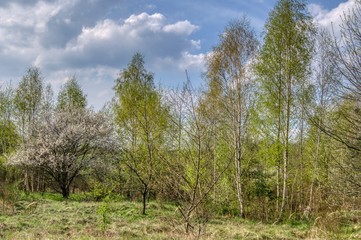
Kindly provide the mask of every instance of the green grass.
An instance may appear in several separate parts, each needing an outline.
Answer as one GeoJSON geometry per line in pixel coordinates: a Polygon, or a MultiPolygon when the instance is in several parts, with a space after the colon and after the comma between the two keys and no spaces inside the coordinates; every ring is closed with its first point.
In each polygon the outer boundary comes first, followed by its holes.
{"type": "MultiPolygon", "coordinates": [[[[141,204],[137,202],[131,202],[123,200],[110,200],[106,202],[94,202],[81,195],[75,195],[66,202],[56,194],[47,194],[43,196],[37,195],[29,195],[21,200],[13,214],[10,210],[5,214],[0,212],[0,239],[192,239],[196,237],[197,229],[190,235],[185,234],[182,220],[176,206],[169,204],[159,204],[155,202],[149,202],[146,216],[141,215],[141,204]],[[33,202],[38,204],[29,205],[33,202]]],[[[357,224],[342,225],[337,232],[330,231],[313,223],[309,225],[303,222],[290,222],[289,224],[279,225],[264,224],[240,219],[220,216],[213,218],[206,224],[202,226],[201,239],[361,239],[361,226],[357,224]]]]}

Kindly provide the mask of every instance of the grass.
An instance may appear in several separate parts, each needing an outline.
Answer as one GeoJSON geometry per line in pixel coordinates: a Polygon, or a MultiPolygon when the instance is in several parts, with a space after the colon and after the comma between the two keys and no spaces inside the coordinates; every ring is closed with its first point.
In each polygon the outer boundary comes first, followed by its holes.
{"type": "MultiPolygon", "coordinates": [[[[141,215],[141,204],[137,202],[131,202],[119,199],[102,202],[85,201],[86,197],[79,195],[75,195],[65,203],[60,196],[55,194],[48,194],[44,196],[36,195],[28,196],[19,202],[14,213],[0,214],[0,239],[192,239],[197,236],[185,234],[182,220],[176,206],[169,204],[159,204],[155,202],[150,202],[145,216],[141,215]]],[[[201,239],[361,239],[361,225],[357,223],[341,226],[336,233],[314,223],[310,225],[302,222],[293,222],[282,225],[270,225],[233,218],[222,216],[211,219],[207,224],[202,226],[201,239]]]]}

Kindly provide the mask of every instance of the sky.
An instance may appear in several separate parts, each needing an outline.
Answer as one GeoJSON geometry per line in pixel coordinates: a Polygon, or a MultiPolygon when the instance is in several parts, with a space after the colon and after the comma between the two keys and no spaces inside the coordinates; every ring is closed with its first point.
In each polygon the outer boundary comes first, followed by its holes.
{"type": "MultiPolygon", "coordinates": [[[[114,96],[113,86],[118,75],[127,65],[136,52],[143,53],[147,70],[153,72],[156,85],[165,88],[181,87],[186,77],[185,72],[186,68],[194,87],[203,85],[204,59],[218,42],[220,34],[231,20],[246,16],[259,37],[261,37],[264,25],[277,0],[184,0],[175,1],[167,0],[4,0],[0,0],[0,87],[10,84],[15,88],[29,66],[40,67],[45,84],[51,84],[55,95],[70,76],[75,76],[87,96],[89,106],[99,109],[114,96]]],[[[308,0],[307,7],[317,25],[331,29],[331,24],[337,28],[340,23],[340,15],[354,5],[355,0],[308,0]]]]}

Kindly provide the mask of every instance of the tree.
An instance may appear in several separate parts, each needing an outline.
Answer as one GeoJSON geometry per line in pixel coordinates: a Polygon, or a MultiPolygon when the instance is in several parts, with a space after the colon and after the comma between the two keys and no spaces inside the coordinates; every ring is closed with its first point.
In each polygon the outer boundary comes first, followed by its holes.
{"type": "Polygon", "coordinates": [[[153,74],[147,71],[144,66],[144,57],[137,52],[133,57],[127,68],[121,72],[119,77],[116,81],[115,89],[118,102],[116,105],[116,120],[122,141],[121,157],[123,162],[131,172],[130,178],[135,177],[140,185],[143,205],[142,213],[146,214],[146,202],[149,194],[156,180],[156,177],[159,171],[159,152],[161,151],[165,132],[168,126],[168,122],[169,116],[168,109],[162,102],[161,94],[156,90],[153,80],[153,74]]]}
{"type": "Polygon", "coordinates": [[[18,87],[15,92],[14,102],[15,108],[19,117],[20,123],[21,135],[23,136],[24,140],[32,134],[30,132],[31,126],[34,122],[39,108],[42,97],[43,85],[43,80],[41,74],[40,69],[36,67],[31,67],[27,69],[26,74],[20,82],[18,87]]]}
{"type": "Polygon", "coordinates": [[[335,59],[333,52],[336,50],[332,48],[332,38],[329,32],[324,29],[320,29],[317,35],[315,49],[316,49],[316,53],[314,57],[314,69],[313,94],[311,95],[312,101],[306,109],[310,119],[311,127],[309,135],[310,140],[313,140],[312,149],[313,147],[313,160],[311,174],[311,181],[309,191],[309,196],[307,206],[309,212],[313,210],[313,207],[316,183],[321,180],[323,174],[320,170],[320,163],[327,161],[327,157],[326,152],[328,152],[326,143],[329,142],[330,138],[322,132],[320,126],[328,125],[330,120],[329,114],[334,110],[332,106],[336,99],[336,88],[340,77],[338,72],[333,63],[335,59]]]}
{"type": "Polygon", "coordinates": [[[18,136],[15,125],[10,121],[11,122],[5,121],[0,121],[0,166],[3,161],[4,154],[9,153],[15,148],[18,142],[18,136]]]}
{"type": "Polygon", "coordinates": [[[14,105],[13,101],[14,95],[14,91],[11,85],[10,83],[8,86],[7,86],[3,89],[2,90],[0,85],[0,117],[1,121],[12,121],[14,118],[14,105]]]}
{"type": "MultiPolygon", "coordinates": [[[[172,176],[168,178],[176,178],[176,184],[172,186],[174,193],[177,197],[178,208],[185,222],[185,228],[187,235],[194,227],[194,223],[203,224],[209,220],[211,212],[208,208],[211,194],[229,167],[232,162],[232,158],[228,158],[222,162],[217,162],[216,171],[212,171],[213,163],[209,160],[214,158],[213,153],[210,148],[213,143],[213,139],[209,135],[215,131],[206,124],[208,118],[203,115],[205,112],[199,111],[201,108],[198,101],[199,96],[195,93],[187,74],[187,81],[182,91],[171,95],[173,108],[172,119],[171,139],[169,141],[169,151],[170,157],[165,162],[171,170],[169,171],[172,176]]],[[[199,235],[201,231],[201,225],[199,225],[199,235]]],[[[227,155],[221,155],[220,158],[227,155]]]]}
{"type": "Polygon", "coordinates": [[[2,164],[5,160],[5,154],[9,154],[16,146],[18,142],[19,138],[15,124],[13,122],[13,103],[12,105],[13,91],[9,85],[5,90],[0,89],[0,169],[2,166],[2,164]]]}
{"type": "Polygon", "coordinates": [[[264,44],[261,50],[257,67],[257,72],[261,82],[262,93],[266,111],[260,118],[267,119],[270,124],[271,136],[273,136],[273,143],[276,147],[276,153],[277,177],[276,181],[277,191],[277,199],[279,198],[281,190],[280,186],[281,166],[282,164],[282,194],[281,203],[278,220],[281,220],[285,210],[287,198],[288,166],[290,158],[290,144],[292,125],[295,121],[295,117],[297,93],[300,88],[309,75],[309,69],[312,56],[313,42],[312,37],[314,30],[311,17],[307,11],[305,3],[300,0],[280,0],[270,15],[265,27],[265,31],[264,44]]]}
{"type": "Polygon", "coordinates": [[[41,102],[41,106],[40,110],[41,114],[45,115],[53,110],[54,110],[54,93],[50,84],[48,84],[45,88],[43,92],[42,100],[41,102]]]}
{"type": "Polygon", "coordinates": [[[58,95],[57,104],[57,108],[61,109],[72,108],[80,108],[84,109],[87,105],[86,96],[83,92],[79,85],[75,76],[73,76],[69,78],[60,91],[58,95]]]}
{"type": "Polygon", "coordinates": [[[244,17],[243,19],[231,21],[226,28],[223,34],[220,35],[220,42],[213,52],[211,56],[207,61],[207,76],[209,83],[209,91],[203,105],[212,104],[212,98],[220,108],[218,114],[223,116],[220,120],[226,133],[228,142],[232,142],[232,146],[230,150],[230,154],[234,159],[234,183],[235,183],[240,216],[244,217],[244,190],[243,169],[249,125],[250,121],[250,114],[254,104],[254,95],[253,82],[250,75],[252,63],[255,59],[258,43],[254,32],[251,28],[248,20],[244,17]]]}
{"type": "Polygon", "coordinates": [[[361,0],[356,0],[354,7],[343,15],[341,25],[339,38],[334,32],[334,38],[330,45],[333,51],[331,60],[332,66],[340,76],[335,93],[338,104],[334,104],[334,108],[328,115],[330,121],[324,122],[320,118],[317,125],[323,133],[335,140],[338,144],[339,151],[343,151],[343,156],[336,160],[340,170],[342,179],[341,191],[346,191],[350,195],[360,195],[361,179],[360,173],[361,165],[359,159],[361,151],[360,132],[361,126],[360,122],[361,86],[361,56],[360,52],[361,38],[361,0]]]}
{"type": "Polygon", "coordinates": [[[0,88],[0,127],[1,131],[0,132],[0,158],[3,154],[7,153],[14,148],[17,142],[18,135],[15,124],[13,122],[13,104],[12,102],[14,93],[12,88],[8,85],[4,90],[0,88]]]}
{"type": "Polygon", "coordinates": [[[104,118],[101,114],[97,114],[90,110],[82,109],[68,109],[66,110],[56,111],[52,114],[35,122],[32,128],[33,133],[33,137],[23,144],[16,154],[11,157],[11,164],[40,169],[47,173],[57,184],[53,187],[61,193],[65,199],[69,197],[70,192],[70,188],[75,178],[81,174],[81,171],[89,167],[99,158],[103,158],[113,153],[113,143],[110,136],[111,130],[105,123],[104,118]]]}
{"type": "MultiPolygon", "coordinates": [[[[15,91],[14,101],[15,109],[16,114],[18,118],[19,131],[23,142],[28,141],[32,136],[32,127],[34,124],[38,115],[40,109],[43,90],[43,79],[41,75],[40,69],[36,67],[31,67],[27,69],[26,75],[22,79],[19,84],[19,85],[15,91]]],[[[24,176],[24,186],[26,191],[34,190],[34,172],[29,176],[29,169],[25,169],[24,176]]]]}
{"type": "MultiPolygon", "coordinates": [[[[357,106],[360,104],[361,86],[361,55],[359,49],[361,42],[361,26],[360,22],[361,14],[361,1],[357,0],[353,9],[349,13],[345,13],[341,27],[341,39],[339,42],[336,38],[333,42],[333,46],[336,50],[334,54],[333,63],[336,68],[342,76],[342,81],[339,81],[339,90],[338,95],[345,101],[357,106]]],[[[327,132],[333,137],[347,146],[350,150],[361,151],[359,144],[356,140],[358,139],[358,134],[352,130],[349,131],[345,129],[331,129],[327,132]]],[[[347,109],[347,111],[340,113],[341,121],[349,122],[356,127],[358,125],[358,113],[347,109]]]]}

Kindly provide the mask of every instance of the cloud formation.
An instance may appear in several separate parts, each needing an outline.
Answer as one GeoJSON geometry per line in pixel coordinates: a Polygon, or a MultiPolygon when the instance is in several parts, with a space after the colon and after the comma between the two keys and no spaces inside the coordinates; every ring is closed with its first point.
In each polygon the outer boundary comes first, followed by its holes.
{"type": "Polygon", "coordinates": [[[326,28],[330,30],[331,30],[333,27],[335,31],[339,31],[340,27],[340,25],[342,22],[342,17],[344,13],[348,13],[355,5],[355,0],[348,0],[347,2],[341,3],[335,8],[331,10],[329,10],[325,8],[320,5],[316,4],[313,3],[308,5],[308,9],[313,17],[315,22],[318,26],[326,28]]]}
{"type": "Polygon", "coordinates": [[[200,69],[203,65],[204,54],[193,53],[201,48],[201,40],[191,37],[200,27],[185,19],[169,21],[165,15],[156,12],[151,14],[143,11],[156,10],[156,6],[145,5],[144,10],[134,14],[129,14],[129,2],[117,0],[2,0],[0,4],[0,82],[6,82],[11,79],[17,82],[25,72],[26,68],[32,65],[40,67],[45,76],[46,81],[51,83],[56,92],[59,88],[60,84],[64,83],[68,76],[75,74],[88,93],[96,98],[98,94],[97,91],[101,92],[100,97],[104,97],[114,83],[117,72],[125,67],[135,52],[139,52],[145,55],[147,66],[153,71],[159,71],[173,69],[177,70],[188,68],[200,69]]]}
{"type": "Polygon", "coordinates": [[[133,15],[122,21],[118,21],[107,19],[97,22],[95,26],[89,27],[83,27],[81,32],[76,38],[69,41],[64,48],[54,48],[39,55],[36,59],[36,65],[42,66],[46,68],[71,68],[105,66],[117,67],[122,66],[127,62],[135,52],[140,52],[145,55],[148,59],[155,60],[166,58],[171,58],[179,61],[184,55],[187,52],[197,48],[201,42],[187,38],[199,28],[188,21],[179,21],[175,23],[168,23],[164,15],[157,13],[151,15],[146,13],[141,13],[137,15],[133,15]]]}
{"type": "Polygon", "coordinates": [[[4,1],[0,6],[0,49],[1,53],[0,62],[9,64],[1,64],[4,72],[16,63],[21,70],[32,64],[34,64],[44,69],[57,70],[68,68],[80,69],[78,68],[100,66],[121,67],[128,61],[135,52],[142,52],[150,61],[165,58],[171,58],[180,61],[185,54],[199,48],[200,40],[190,39],[190,35],[200,28],[187,20],[169,23],[164,15],[159,13],[149,14],[144,12],[132,15],[123,20],[107,18],[103,18],[119,5],[104,5],[103,1],[91,0],[84,0],[22,1],[17,1],[4,1]],[[105,9],[102,14],[95,9],[105,9]],[[88,6],[86,11],[81,9],[84,5],[88,6]]]}

